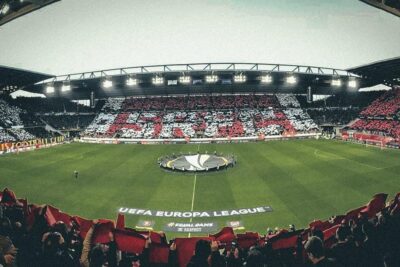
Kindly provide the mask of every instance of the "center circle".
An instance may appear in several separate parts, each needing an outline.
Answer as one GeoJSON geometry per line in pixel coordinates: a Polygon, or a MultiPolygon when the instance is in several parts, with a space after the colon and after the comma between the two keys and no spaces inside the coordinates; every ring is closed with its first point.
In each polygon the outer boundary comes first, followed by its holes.
{"type": "Polygon", "coordinates": [[[165,169],[180,172],[204,172],[221,170],[225,169],[229,167],[233,167],[236,163],[234,156],[225,156],[221,154],[213,153],[199,153],[195,154],[188,154],[172,155],[160,158],[158,162],[160,166],[165,169]]]}

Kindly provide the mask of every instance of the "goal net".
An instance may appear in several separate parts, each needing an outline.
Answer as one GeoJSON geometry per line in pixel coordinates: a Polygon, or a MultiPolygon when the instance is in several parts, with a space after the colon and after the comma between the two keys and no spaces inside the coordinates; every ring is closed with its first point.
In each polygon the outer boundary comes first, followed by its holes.
{"type": "Polygon", "coordinates": [[[372,146],[375,147],[380,147],[381,149],[385,148],[385,142],[381,140],[367,139],[366,138],[365,142],[366,147],[372,146]]]}

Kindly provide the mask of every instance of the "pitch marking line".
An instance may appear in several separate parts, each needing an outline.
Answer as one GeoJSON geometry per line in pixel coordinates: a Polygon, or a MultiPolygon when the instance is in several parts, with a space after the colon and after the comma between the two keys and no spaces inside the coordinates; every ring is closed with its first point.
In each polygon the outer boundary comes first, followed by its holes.
{"type": "Polygon", "coordinates": [[[351,159],[350,159],[346,157],[340,156],[333,153],[325,152],[324,150],[324,153],[333,155],[335,156],[328,156],[322,155],[316,152],[320,151],[317,149],[314,150],[314,155],[317,157],[328,158],[342,160],[347,160],[355,163],[361,165],[371,168],[379,170],[384,169],[379,167],[378,167],[368,164],[364,163],[351,159]]]}
{"type": "MultiPolygon", "coordinates": [[[[191,208],[191,212],[193,212],[194,208],[195,193],[196,189],[197,178],[197,174],[195,174],[194,179],[193,191],[192,196],[191,208]]],[[[192,223],[193,219],[193,217],[190,218],[190,223],[192,223]]],[[[191,233],[189,233],[188,236],[189,238],[191,235],[191,233]]]]}

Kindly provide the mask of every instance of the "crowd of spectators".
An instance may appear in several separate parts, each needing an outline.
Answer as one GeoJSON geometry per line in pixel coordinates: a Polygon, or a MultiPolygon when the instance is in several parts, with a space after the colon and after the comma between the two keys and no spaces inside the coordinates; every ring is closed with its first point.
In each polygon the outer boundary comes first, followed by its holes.
{"type": "Polygon", "coordinates": [[[400,88],[394,89],[387,91],[374,101],[362,111],[360,113],[360,119],[356,121],[348,127],[351,130],[355,130],[359,132],[367,133],[382,136],[388,136],[394,138],[395,141],[400,142],[400,88]]]}
{"type": "Polygon", "coordinates": [[[23,125],[23,123],[19,115],[22,111],[21,109],[15,106],[10,105],[5,101],[0,99],[0,126],[7,127],[15,126],[19,126],[23,125]]]}
{"type": "Polygon", "coordinates": [[[225,227],[218,233],[204,237],[178,238],[168,241],[164,232],[140,231],[125,227],[124,216],[120,214],[116,222],[109,220],[88,220],[78,216],[71,216],[51,206],[29,204],[25,199],[17,199],[12,191],[5,189],[0,195],[0,262],[3,266],[26,267],[98,267],[107,266],[111,267],[152,266],[166,267],[189,266],[242,267],[302,267],[311,266],[352,267],[400,267],[400,193],[392,200],[386,203],[387,195],[382,193],[374,196],[370,202],[343,215],[333,216],[326,221],[316,220],[310,223],[306,229],[298,229],[292,224],[289,229],[268,230],[264,235],[255,232],[235,233],[231,227],[225,227]]]}
{"type": "Polygon", "coordinates": [[[344,108],[311,108],[307,109],[307,112],[314,121],[316,123],[319,125],[325,124],[338,125],[340,126],[345,125],[354,120],[358,118],[359,112],[360,110],[357,108],[348,107],[344,108]]]}
{"type": "Polygon", "coordinates": [[[310,102],[308,102],[305,95],[296,95],[297,99],[300,103],[301,107],[309,109],[310,108],[348,108],[350,107],[363,108],[369,105],[376,99],[382,96],[386,91],[367,91],[365,92],[350,93],[348,92],[344,93],[340,93],[326,97],[310,102]]]}
{"type": "Polygon", "coordinates": [[[359,131],[367,131],[377,135],[382,135],[391,136],[395,138],[396,139],[400,140],[400,121],[394,120],[373,120],[359,119],[349,127],[351,129],[359,131]]]}
{"type": "Polygon", "coordinates": [[[86,128],[85,136],[135,138],[168,138],[205,137],[209,138],[220,137],[237,137],[265,135],[278,135],[288,132],[306,132],[315,131],[319,128],[312,120],[307,113],[302,110],[299,103],[294,95],[219,95],[219,96],[163,97],[137,98],[111,98],[106,101],[101,111],[92,123],[86,128]]]}
{"type": "Polygon", "coordinates": [[[41,117],[45,122],[53,127],[58,130],[81,130],[86,129],[87,126],[94,120],[95,116],[96,115],[88,115],[70,114],[68,115],[63,114],[59,115],[51,115],[41,116],[41,117]]]}
{"type": "Polygon", "coordinates": [[[9,132],[4,129],[1,129],[0,127],[0,143],[7,142],[11,142],[16,141],[15,137],[13,137],[13,136],[9,134],[9,132]]]}
{"type": "Polygon", "coordinates": [[[372,102],[373,103],[363,110],[360,114],[361,117],[366,118],[375,117],[373,118],[379,117],[383,118],[396,116],[400,109],[400,87],[399,89],[395,89],[387,91],[381,96],[372,102]]]}
{"type": "Polygon", "coordinates": [[[32,115],[23,110],[18,107],[11,105],[3,99],[0,99],[0,143],[5,142],[21,141],[34,139],[35,136],[25,129],[26,123],[30,126],[39,123],[36,118],[32,115]],[[27,119],[28,123],[24,121],[27,119]]]}

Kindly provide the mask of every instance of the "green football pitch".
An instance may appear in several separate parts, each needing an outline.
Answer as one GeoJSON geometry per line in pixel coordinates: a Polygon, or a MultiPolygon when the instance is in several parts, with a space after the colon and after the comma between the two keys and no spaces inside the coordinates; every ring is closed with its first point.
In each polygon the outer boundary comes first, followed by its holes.
{"type": "MultiPolygon", "coordinates": [[[[74,143],[15,155],[0,156],[0,188],[7,187],[15,191],[18,197],[27,198],[31,203],[52,205],[67,213],[92,219],[97,218],[115,219],[119,208],[126,207],[171,211],[200,211],[225,210],[263,206],[271,206],[274,211],[261,214],[201,219],[193,219],[193,222],[215,221],[221,229],[228,221],[241,220],[247,230],[264,232],[269,227],[286,227],[290,224],[295,224],[298,228],[305,227],[313,219],[326,219],[335,214],[342,214],[350,209],[358,207],[368,202],[375,193],[386,192],[392,197],[400,190],[400,150],[384,149],[334,141],[318,140],[294,140],[257,143],[182,145],[111,145],[74,143]],[[183,152],[217,152],[236,155],[237,165],[227,170],[206,174],[187,174],[167,172],[158,166],[157,159],[161,156],[183,152]],[[74,176],[74,170],[79,170],[78,180],[74,176]]],[[[139,220],[155,220],[154,230],[162,230],[167,222],[188,222],[190,219],[178,219],[154,217],[142,217],[126,214],[126,225],[133,228],[139,220]]]]}

